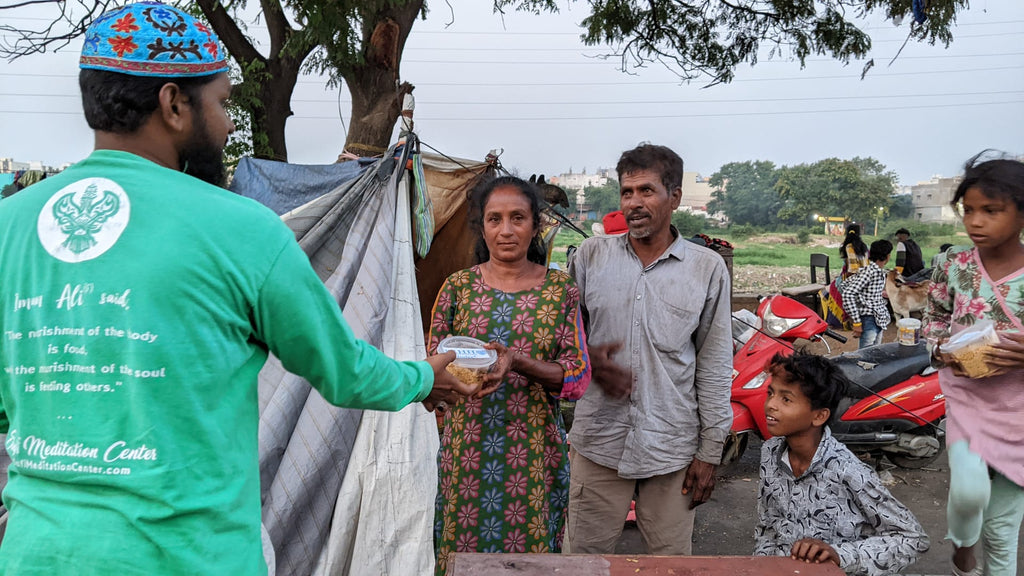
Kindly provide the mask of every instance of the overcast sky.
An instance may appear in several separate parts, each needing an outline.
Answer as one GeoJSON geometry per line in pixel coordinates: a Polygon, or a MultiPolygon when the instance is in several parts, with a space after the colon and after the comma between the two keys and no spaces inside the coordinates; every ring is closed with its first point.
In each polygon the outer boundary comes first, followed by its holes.
{"type": "MultiPolygon", "coordinates": [[[[729,161],[768,160],[782,166],[813,162],[828,157],[873,156],[896,172],[904,186],[939,175],[956,175],[967,158],[986,147],[1024,154],[1024,2],[1017,0],[977,0],[959,17],[949,49],[911,42],[889,67],[908,31],[908,21],[898,27],[875,16],[864,24],[873,39],[874,68],[861,80],[862,61],[845,66],[821,56],[810,57],[805,68],[785,56],[741,66],[733,83],[704,89],[705,82],[683,83],[657,63],[628,75],[616,69],[620,61],[595,58],[610,51],[582,45],[578,24],[586,14],[586,3],[563,4],[561,15],[492,14],[486,1],[451,0],[452,10],[443,2],[433,0],[428,18],[415,24],[404,54],[401,76],[416,86],[416,129],[424,142],[450,155],[481,160],[490,149],[503,149],[502,164],[525,175],[613,167],[620,152],[645,140],[670,146],[683,156],[687,168],[707,176],[729,161]]],[[[92,148],[92,135],[81,115],[77,84],[78,42],[61,51],[0,63],[0,156],[57,165],[85,157],[92,148]]],[[[344,144],[344,126],[350,115],[347,89],[327,89],[322,78],[303,77],[294,93],[287,133],[290,162],[313,164],[333,162],[344,144]]],[[[42,25],[41,14],[21,11],[22,21],[3,11],[4,20],[30,26],[42,25]]]]}

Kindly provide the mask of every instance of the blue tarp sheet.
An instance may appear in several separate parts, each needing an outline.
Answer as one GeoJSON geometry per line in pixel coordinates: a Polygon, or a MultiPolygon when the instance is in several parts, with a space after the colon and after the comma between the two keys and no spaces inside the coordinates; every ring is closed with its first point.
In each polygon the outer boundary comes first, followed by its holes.
{"type": "Polygon", "coordinates": [[[336,164],[324,165],[302,165],[266,160],[261,160],[245,157],[240,160],[229,189],[234,192],[253,199],[270,208],[278,214],[284,214],[330,192],[342,184],[359,177],[367,168],[375,163],[376,159],[364,159],[336,164]]]}

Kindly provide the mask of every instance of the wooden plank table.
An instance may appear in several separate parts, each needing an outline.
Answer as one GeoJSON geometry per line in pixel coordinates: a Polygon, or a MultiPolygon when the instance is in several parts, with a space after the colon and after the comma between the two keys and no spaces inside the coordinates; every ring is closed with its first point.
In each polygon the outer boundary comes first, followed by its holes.
{"type": "Polygon", "coordinates": [[[455,553],[446,576],[539,576],[543,575],[574,576],[802,576],[843,576],[844,572],[834,564],[809,564],[786,557],[756,557],[728,556],[710,557],[688,556],[519,554],[518,554],[455,553]]]}

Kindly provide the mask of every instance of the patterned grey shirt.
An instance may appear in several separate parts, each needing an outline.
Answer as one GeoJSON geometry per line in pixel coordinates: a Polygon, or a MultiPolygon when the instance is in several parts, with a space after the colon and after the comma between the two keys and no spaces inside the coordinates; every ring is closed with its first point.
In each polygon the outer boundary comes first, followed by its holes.
{"type": "Polygon", "coordinates": [[[593,237],[581,243],[570,268],[580,290],[581,306],[587,319],[587,339],[590,346],[620,342],[624,345],[612,359],[631,370],[634,381],[631,396],[617,401],[605,395],[599,383],[602,375],[595,370],[592,384],[577,405],[570,439],[576,451],[595,463],[618,471],[621,478],[647,478],[679,471],[689,465],[693,458],[717,465],[733,419],[730,403],[732,360],[729,275],[723,259],[714,252],[677,236],[675,240],[657,260],[644,267],[625,236],[593,237]]]}
{"type": "Polygon", "coordinates": [[[755,555],[789,556],[793,543],[804,538],[820,539],[832,546],[840,556],[841,566],[847,574],[861,576],[878,576],[897,573],[917,560],[929,547],[929,539],[912,513],[885,488],[876,474],[833,437],[827,428],[807,472],[797,478],[793,478],[785,437],[775,437],[765,442],[762,449],[758,509],[758,524],[755,530],[755,555]]]}

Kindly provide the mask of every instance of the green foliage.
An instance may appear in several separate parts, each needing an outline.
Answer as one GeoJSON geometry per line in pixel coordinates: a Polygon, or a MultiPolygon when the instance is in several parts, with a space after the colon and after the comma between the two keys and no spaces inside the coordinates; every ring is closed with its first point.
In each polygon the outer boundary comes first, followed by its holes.
{"type": "MultiPolygon", "coordinates": [[[[771,57],[796,58],[803,64],[809,55],[827,55],[846,63],[853,59],[865,57],[871,48],[871,39],[861,28],[863,15],[878,11],[890,19],[912,22],[911,2],[907,0],[776,0],[769,2],[681,2],[677,0],[651,0],[641,3],[619,0],[589,0],[591,14],[583,19],[584,41],[589,45],[609,45],[618,47],[616,55],[621,57],[623,66],[641,67],[648,61],[662,61],[687,79],[707,74],[716,82],[728,82],[733,79],[736,66],[744,62],[756,65],[762,44],[767,45],[771,57]]],[[[927,4],[928,19],[922,24],[909,24],[911,36],[919,41],[948,45],[952,39],[951,29],[957,12],[968,8],[968,0],[946,0],[927,4]]],[[[559,10],[554,0],[494,0],[495,11],[511,8],[535,12],[559,10]]]]}
{"type": "Polygon", "coordinates": [[[870,221],[889,208],[892,203],[892,194],[897,178],[893,172],[886,170],[885,166],[871,158],[855,158],[851,160],[831,158],[813,163],[781,168],[776,188],[784,204],[778,215],[784,222],[803,223],[815,213],[866,222],[870,221]]]}
{"type": "Polygon", "coordinates": [[[773,226],[779,223],[778,212],[781,208],[782,204],[775,186],[778,179],[778,171],[772,162],[764,161],[746,161],[726,164],[710,177],[709,184],[715,189],[708,207],[710,213],[723,212],[733,224],[748,224],[760,226],[773,226]]]}
{"type": "Polygon", "coordinates": [[[892,204],[889,210],[889,218],[906,219],[910,219],[913,215],[914,209],[912,201],[912,196],[908,194],[893,196],[892,200],[892,204]]]}
{"type": "Polygon", "coordinates": [[[800,244],[807,244],[810,238],[811,231],[807,229],[802,229],[797,232],[797,239],[800,244]]]}
{"type": "Polygon", "coordinates": [[[698,215],[683,211],[677,211],[672,213],[671,221],[683,237],[691,237],[699,233],[705,232],[707,227],[707,220],[704,216],[698,215]]]}
{"type": "Polygon", "coordinates": [[[267,132],[254,127],[252,120],[253,111],[261,108],[260,91],[260,83],[270,81],[270,75],[266,71],[264,61],[256,60],[240,68],[235,61],[230,72],[232,84],[231,96],[227,107],[228,113],[237,130],[232,134],[224,151],[225,160],[229,166],[237,165],[238,160],[244,156],[270,157],[272,153],[267,132]]]}
{"type": "Polygon", "coordinates": [[[610,178],[603,186],[588,186],[584,188],[585,201],[596,214],[598,219],[609,212],[620,209],[620,187],[618,181],[610,178]]]}
{"type": "Polygon", "coordinates": [[[740,225],[734,225],[729,227],[729,233],[733,238],[741,240],[749,238],[759,232],[754,226],[747,224],[742,224],[740,225]]]}

